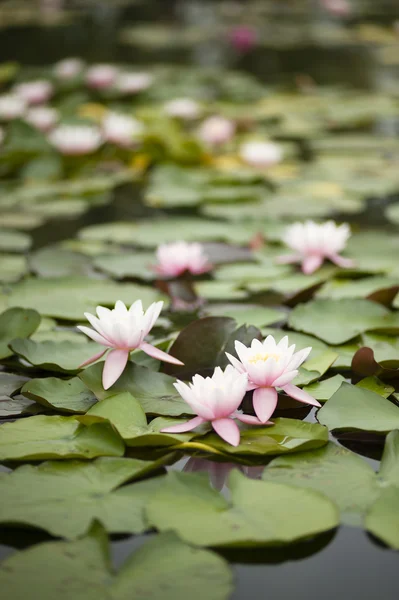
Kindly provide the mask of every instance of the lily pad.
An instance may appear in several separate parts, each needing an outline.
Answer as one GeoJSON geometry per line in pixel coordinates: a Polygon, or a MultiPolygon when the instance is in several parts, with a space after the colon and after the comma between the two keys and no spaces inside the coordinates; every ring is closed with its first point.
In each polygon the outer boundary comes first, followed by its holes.
{"type": "Polygon", "coordinates": [[[32,379],[24,385],[22,392],[26,397],[35,401],[44,406],[67,413],[84,413],[94,405],[97,401],[94,395],[84,384],[80,379],[76,377],[68,380],[58,379],[53,376],[48,378],[38,378],[32,379]]]}
{"type": "Polygon", "coordinates": [[[4,311],[0,316],[0,359],[6,358],[12,355],[13,351],[8,346],[11,341],[15,338],[26,338],[36,331],[40,323],[41,317],[35,310],[28,310],[20,308],[14,308],[4,311]]]}
{"type": "Polygon", "coordinates": [[[315,382],[302,388],[306,391],[312,396],[321,402],[325,402],[327,400],[338,390],[345,379],[342,375],[338,374],[334,376],[324,380],[315,382]]]}
{"type": "Polygon", "coordinates": [[[399,550],[399,516],[398,512],[399,498],[399,486],[393,487],[385,490],[371,508],[366,518],[365,523],[366,529],[393,549],[399,550]]]}
{"type": "Polygon", "coordinates": [[[338,523],[337,509],[331,501],[316,492],[281,484],[247,479],[239,471],[233,470],[229,478],[229,486],[231,493],[230,502],[211,488],[207,476],[188,473],[170,473],[148,506],[146,512],[150,523],[161,531],[174,531],[183,540],[201,546],[240,546],[253,547],[265,545],[279,545],[300,540],[334,528],[338,523]],[[295,511],[290,510],[291,506],[295,506],[295,511]]]}
{"type": "Polygon", "coordinates": [[[31,255],[29,260],[32,271],[43,277],[60,277],[81,275],[87,273],[89,269],[89,260],[84,255],[57,247],[47,246],[37,251],[31,255]]]}
{"type": "Polygon", "coordinates": [[[146,280],[153,280],[156,276],[155,272],[151,270],[151,265],[156,264],[155,255],[151,253],[137,253],[125,252],[122,254],[97,255],[93,261],[93,266],[97,269],[116,279],[123,279],[131,277],[146,280]]]}
{"type": "Polygon", "coordinates": [[[28,270],[27,260],[24,256],[11,254],[0,254],[0,282],[5,283],[13,283],[19,280],[28,270]]]}
{"type": "Polygon", "coordinates": [[[18,231],[14,231],[9,229],[0,229],[0,251],[13,252],[23,252],[29,249],[31,245],[31,239],[29,235],[18,231]]]}
{"type": "Polygon", "coordinates": [[[287,314],[281,310],[265,306],[245,304],[239,303],[241,304],[231,304],[211,305],[206,307],[206,312],[211,316],[217,316],[233,318],[237,323],[238,326],[245,325],[252,325],[256,327],[264,327],[278,322],[283,324],[287,318],[287,314]]]}
{"type": "Polygon", "coordinates": [[[73,417],[37,415],[1,425],[0,430],[0,461],[9,461],[57,459],[79,458],[89,459],[101,456],[124,456],[124,443],[109,423],[95,423],[86,427],[73,417]]]}
{"type": "Polygon", "coordinates": [[[189,546],[170,533],[159,535],[149,541],[126,560],[120,571],[116,574],[111,568],[109,543],[102,529],[96,524],[85,538],[72,542],[57,541],[40,544],[10,557],[0,568],[0,586],[7,590],[8,600],[18,600],[29,595],[44,600],[52,600],[57,597],[63,600],[126,600],[133,597],[137,600],[144,600],[151,597],[160,600],[171,600],[189,596],[194,600],[202,600],[204,593],[209,600],[228,600],[232,591],[232,575],[228,564],[215,553],[189,546]],[[74,584],[64,585],[66,581],[74,584]]]}

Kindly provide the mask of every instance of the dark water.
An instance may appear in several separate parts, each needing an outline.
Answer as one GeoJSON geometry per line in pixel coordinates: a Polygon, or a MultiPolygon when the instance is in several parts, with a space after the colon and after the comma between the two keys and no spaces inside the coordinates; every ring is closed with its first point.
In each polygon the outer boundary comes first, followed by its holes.
{"type": "MultiPolygon", "coordinates": [[[[236,600],[278,599],[313,600],[375,600],[380,596],[386,600],[398,599],[398,553],[385,548],[359,528],[341,527],[339,531],[285,551],[273,550],[266,551],[258,550],[225,554],[234,564],[236,588],[232,598],[236,600]]],[[[123,24],[146,21],[168,22],[180,16],[183,24],[191,20],[188,11],[182,15],[182,3],[159,1],[139,2],[134,7],[115,7],[108,3],[96,2],[76,20],[58,27],[42,27],[35,25],[20,25],[16,27],[0,28],[0,60],[17,60],[30,65],[47,64],[69,55],[79,55],[91,61],[119,61],[148,63],[159,60],[192,61],[198,54],[170,50],[166,55],[126,46],[117,41],[116,32],[123,24]]],[[[363,87],[374,87],[376,79],[375,67],[366,49],[357,47],[344,47],[332,49],[309,47],[277,51],[266,47],[258,49],[248,57],[210,48],[203,52],[203,63],[225,63],[227,67],[243,68],[266,80],[283,80],[298,72],[307,72],[321,83],[350,83],[363,87]]],[[[78,229],[92,223],[127,219],[137,216],[130,213],[132,203],[124,199],[123,191],[118,193],[111,205],[93,210],[77,220],[53,222],[34,232],[34,244],[36,248],[73,236],[78,229]]],[[[18,550],[50,538],[40,534],[0,529],[0,560],[18,550]]],[[[139,547],[147,536],[113,539],[112,550],[114,565],[118,568],[130,553],[139,547]]],[[[352,449],[372,458],[379,458],[380,448],[370,443],[352,449]]],[[[373,467],[378,468],[378,461],[372,460],[373,467]]],[[[374,18],[386,18],[382,12],[374,18]]],[[[395,2],[388,5],[395,11],[395,2]]],[[[399,18],[399,1],[396,5],[399,18]]]]}

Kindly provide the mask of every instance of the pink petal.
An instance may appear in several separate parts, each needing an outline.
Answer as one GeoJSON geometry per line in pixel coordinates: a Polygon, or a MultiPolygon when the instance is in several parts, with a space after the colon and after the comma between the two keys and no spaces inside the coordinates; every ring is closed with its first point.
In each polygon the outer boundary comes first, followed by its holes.
{"type": "Polygon", "coordinates": [[[232,416],[237,419],[246,424],[251,425],[273,425],[274,423],[270,421],[265,422],[267,423],[263,423],[255,416],[245,414],[235,413],[232,416]]]}
{"type": "Polygon", "coordinates": [[[307,404],[318,407],[322,405],[307,392],[292,384],[288,384],[282,388],[286,394],[298,401],[307,404]]]}
{"type": "Polygon", "coordinates": [[[298,372],[297,370],[291,370],[285,372],[274,380],[273,382],[273,386],[278,387],[282,387],[290,382],[297,376],[298,372]]]}
{"type": "Polygon", "coordinates": [[[266,423],[269,419],[273,413],[277,405],[278,397],[277,391],[271,387],[266,387],[264,388],[258,388],[254,391],[253,398],[253,404],[255,412],[257,416],[262,423],[266,423]]]}
{"type": "Polygon", "coordinates": [[[104,345],[108,347],[112,347],[110,343],[106,338],[96,331],[86,326],[78,326],[77,329],[78,329],[89,337],[97,343],[104,345]]]}
{"type": "Polygon", "coordinates": [[[341,256],[337,254],[334,254],[328,257],[334,263],[339,266],[343,268],[353,268],[356,264],[354,260],[347,258],[341,256]]]}
{"type": "Polygon", "coordinates": [[[106,349],[102,351],[90,358],[85,361],[78,367],[79,369],[89,365],[95,362],[103,356],[107,350],[108,349],[106,349]]]}
{"type": "Polygon", "coordinates": [[[304,274],[308,274],[308,275],[313,273],[318,269],[319,269],[323,262],[323,257],[319,255],[310,255],[303,260],[302,265],[302,270],[304,274]]]}
{"type": "Polygon", "coordinates": [[[102,380],[104,389],[106,390],[110,388],[118,379],[121,375],[125,368],[129,355],[129,350],[112,350],[107,356],[104,367],[103,372],[102,380]]]}
{"type": "Polygon", "coordinates": [[[154,358],[173,364],[180,365],[184,365],[184,363],[172,356],[168,354],[146,342],[142,342],[139,347],[143,351],[154,358]]]}
{"type": "Polygon", "coordinates": [[[161,433],[181,433],[193,430],[198,426],[205,422],[203,418],[198,416],[184,423],[164,428],[161,431],[161,433]]]}
{"type": "Polygon", "coordinates": [[[225,354],[231,363],[233,367],[239,371],[240,373],[244,373],[245,371],[245,369],[242,363],[236,358],[230,354],[226,352],[225,354]]]}
{"type": "Polygon", "coordinates": [[[232,419],[228,418],[224,418],[220,419],[212,420],[212,427],[221,438],[225,441],[233,446],[238,446],[240,439],[240,433],[239,429],[237,425],[232,419]]]}

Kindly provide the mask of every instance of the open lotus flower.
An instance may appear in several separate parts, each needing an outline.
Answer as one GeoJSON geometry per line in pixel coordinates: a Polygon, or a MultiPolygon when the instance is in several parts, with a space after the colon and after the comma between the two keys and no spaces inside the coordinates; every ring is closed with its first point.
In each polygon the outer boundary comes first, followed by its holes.
{"type": "Polygon", "coordinates": [[[56,77],[62,80],[67,81],[78,77],[83,70],[84,64],[82,60],[78,58],[67,58],[56,63],[54,67],[54,73],[56,77]]]}
{"type": "Polygon", "coordinates": [[[197,374],[188,385],[178,380],[174,385],[181,396],[198,416],[185,423],[161,429],[164,433],[181,433],[189,431],[206,422],[211,422],[213,428],[220,437],[233,446],[238,446],[240,439],[240,430],[233,419],[236,418],[245,423],[261,425],[260,421],[255,417],[238,412],[238,408],[242,401],[247,389],[248,377],[246,373],[238,371],[229,364],[223,372],[220,367],[216,367],[212,376],[205,378],[197,374]]]}
{"type": "Polygon", "coordinates": [[[24,100],[27,104],[32,105],[41,104],[47,102],[51,97],[53,93],[53,85],[49,81],[45,80],[37,80],[18,84],[14,88],[14,92],[24,100]]]}
{"type": "Polygon", "coordinates": [[[95,151],[99,148],[103,141],[102,133],[97,127],[86,125],[60,125],[51,132],[48,137],[51,144],[60,152],[65,155],[75,155],[75,156],[87,154],[95,151]]]}
{"type": "Polygon", "coordinates": [[[110,64],[97,64],[88,68],[86,72],[86,82],[88,86],[94,89],[105,89],[111,87],[114,83],[118,75],[118,68],[110,64]]]}
{"type": "Polygon", "coordinates": [[[235,131],[235,123],[221,116],[211,116],[204,121],[201,126],[198,133],[201,140],[206,144],[213,146],[221,145],[229,141],[233,138],[235,131]]]}
{"type": "Polygon", "coordinates": [[[44,106],[39,106],[28,109],[25,120],[34,127],[42,132],[46,132],[52,129],[57,122],[59,117],[58,111],[52,107],[44,106]]]}
{"type": "Polygon", "coordinates": [[[320,405],[315,399],[306,392],[291,383],[298,373],[298,368],[305,360],[313,348],[309,347],[295,353],[295,345],[288,346],[288,337],[286,336],[277,344],[273,336],[269,335],[263,343],[256,339],[252,341],[251,346],[247,347],[239,341],[235,341],[236,352],[240,360],[227,353],[227,357],[238,372],[248,374],[248,390],[254,390],[253,399],[253,404],[255,412],[260,421],[264,423],[268,421],[277,406],[278,396],[276,388],[281,388],[287,395],[303,403],[319,407],[320,405]]]}
{"type": "Polygon", "coordinates": [[[147,89],[152,85],[153,81],[153,77],[150,73],[142,72],[138,72],[134,73],[121,73],[117,78],[115,84],[115,88],[120,92],[124,94],[136,94],[147,89]]]}
{"type": "Polygon", "coordinates": [[[267,168],[279,163],[283,157],[283,152],[281,147],[273,142],[269,142],[253,140],[245,143],[241,146],[239,154],[242,160],[249,165],[258,168],[267,168]]]}
{"type": "Polygon", "coordinates": [[[164,110],[169,116],[179,118],[185,120],[193,120],[199,117],[201,112],[201,108],[199,104],[194,100],[190,98],[177,98],[167,102],[164,106],[164,110]]]}
{"type": "Polygon", "coordinates": [[[349,268],[354,266],[354,262],[350,259],[338,255],[345,247],[347,241],[351,234],[349,226],[346,223],[339,226],[333,221],[329,221],[319,224],[309,220],[304,223],[296,223],[288,227],[282,239],[295,253],[290,255],[282,256],[277,259],[281,264],[294,263],[299,262],[302,266],[302,271],[306,274],[310,274],[316,271],[322,264],[325,259],[328,259],[339,266],[345,268],[349,268]]]}
{"type": "Polygon", "coordinates": [[[86,366],[98,360],[110,349],[105,362],[102,381],[104,389],[110,388],[121,375],[127,363],[130,352],[136,349],[140,349],[156,359],[178,365],[184,364],[177,359],[144,341],[144,339],[150,331],[158,318],[163,306],[163,302],[152,303],[148,309],[144,312],[141,300],[136,300],[128,310],[123,301],[117,301],[113,310],[100,306],[96,307],[97,317],[89,313],[84,314],[94,329],[84,326],[77,326],[80,330],[96,342],[107,348],[81,365],[81,367],[86,366]]]}
{"type": "Polygon", "coordinates": [[[22,117],[26,110],[27,106],[25,100],[21,97],[16,94],[11,93],[9,94],[5,94],[0,96],[0,119],[7,121],[22,117]]]}
{"type": "Polygon", "coordinates": [[[119,146],[127,148],[132,146],[135,140],[142,133],[144,128],[142,123],[141,123],[132,117],[122,114],[113,112],[109,112],[105,117],[102,124],[104,136],[106,140],[119,146]]]}
{"type": "Polygon", "coordinates": [[[160,275],[166,277],[177,277],[186,272],[196,275],[210,271],[213,267],[209,262],[207,257],[201,244],[195,243],[189,243],[182,241],[172,243],[159,245],[156,255],[158,263],[152,268],[160,275]]]}

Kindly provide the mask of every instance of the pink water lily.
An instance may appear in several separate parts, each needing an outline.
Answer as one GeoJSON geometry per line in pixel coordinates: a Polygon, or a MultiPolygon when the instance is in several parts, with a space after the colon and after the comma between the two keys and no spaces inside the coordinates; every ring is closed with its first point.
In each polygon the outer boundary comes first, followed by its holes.
{"type": "Polygon", "coordinates": [[[62,80],[67,81],[75,78],[80,75],[84,67],[84,63],[80,58],[71,57],[60,61],[55,64],[54,69],[54,73],[56,77],[62,80]]]}
{"type": "Polygon", "coordinates": [[[57,122],[59,118],[59,114],[57,110],[51,107],[47,106],[38,106],[29,109],[25,117],[25,120],[34,127],[41,131],[45,133],[52,129],[57,122]]]}
{"type": "Polygon", "coordinates": [[[213,268],[209,261],[207,256],[201,244],[195,243],[189,243],[182,241],[167,244],[163,244],[158,247],[156,255],[157,259],[157,264],[152,268],[160,275],[166,277],[177,277],[185,272],[195,275],[201,274],[209,271],[213,268]]]}
{"type": "Polygon", "coordinates": [[[261,423],[256,417],[242,414],[238,409],[246,392],[248,384],[248,377],[246,373],[240,372],[229,364],[224,371],[219,367],[215,368],[213,375],[205,378],[197,374],[188,385],[178,380],[174,385],[181,396],[198,416],[182,424],[164,428],[161,432],[172,433],[181,433],[189,431],[206,422],[210,422],[213,428],[220,437],[228,443],[234,446],[238,446],[240,439],[240,431],[234,419],[236,418],[244,423],[261,425],[261,423]]]}
{"type": "Polygon", "coordinates": [[[302,271],[306,274],[311,274],[317,270],[321,266],[325,259],[328,259],[339,266],[345,268],[349,268],[354,266],[354,262],[350,259],[340,256],[340,252],[345,248],[347,241],[351,234],[349,226],[344,224],[338,226],[335,222],[331,220],[321,224],[309,220],[303,223],[295,223],[288,228],[282,238],[286,245],[294,250],[294,254],[282,256],[277,259],[279,263],[301,263],[302,271]]]}
{"type": "Polygon", "coordinates": [[[117,77],[119,72],[118,68],[111,64],[95,64],[87,69],[85,78],[87,85],[91,88],[100,90],[109,88],[113,85],[117,77]]]}
{"type": "Polygon", "coordinates": [[[53,94],[54,90],[52,83],[46,80],[35,80],[33,81],[21,83],[14,86],[14,92],[24,100],[27,104],[32,105],[41,104],[48,101],[53,94]]]}
{"type": "Polygon", "coordinates": [[[235,347],[239,360],[228,353],[226,354],[231,363],[240,373],[247,374],[248,378],[248,390],[254,390],[253,399],[253,404],[255,412],[260,421],[264,423],[268,421],[277,406],[278,398],[277,388],[281,388],[286,394],[300,402],[314,406],[320,407],[319,402],[303,390],[291,383],[298,373],[299,366],[305,361],[312,349],[311,346],[295,353],[295,344],[289,346],[288,337],[284,336],[278,344],[271,334],[262,342],[256,339],[252,341],[251,346],[247,347],[239,341],[235,341],[235,347]]]}
{"type": "Polygon", "coordinates": [[[198,132],[199,138],[206,144],[212,146],[218,146],[226,143],[234,137],[236,127],[234,122],[221,116],[215,115],[207,118],[201,125],[198,132]]]}
{"type": "Polygon", "coordinates": [[[104,389],[109,389],[123,373],[131,351],[136,349],[140,349],[156,359],[182,366],[182,362],[148,343],[143,340],[150,331],[158,318],[163,306],[163,301],[154,303],[144,312],[141,300],[134,301],[129,310],[120,299],[112,310],[101,306],[96,307],[97,317],[89,313],[84,314],[94,329],[84,326],[77,326],[80,330],[96,342],[106,347],[106,349],[92,357],[79,367],[83,367],[93,363],[103,356],[108,349],[112,349],[107,355],[104,367],[102,380],[104,389]]]}
{"type": "Polygon", "coordinates": [[[103,136],[101,130],[95,126],[89,125],[73,125],[61,124],[52,130],[48,136],[49,141],[61,154],[72,156],[77,156],[87,154],[94,152],[100,147],[103,142],[103,136]]]}

